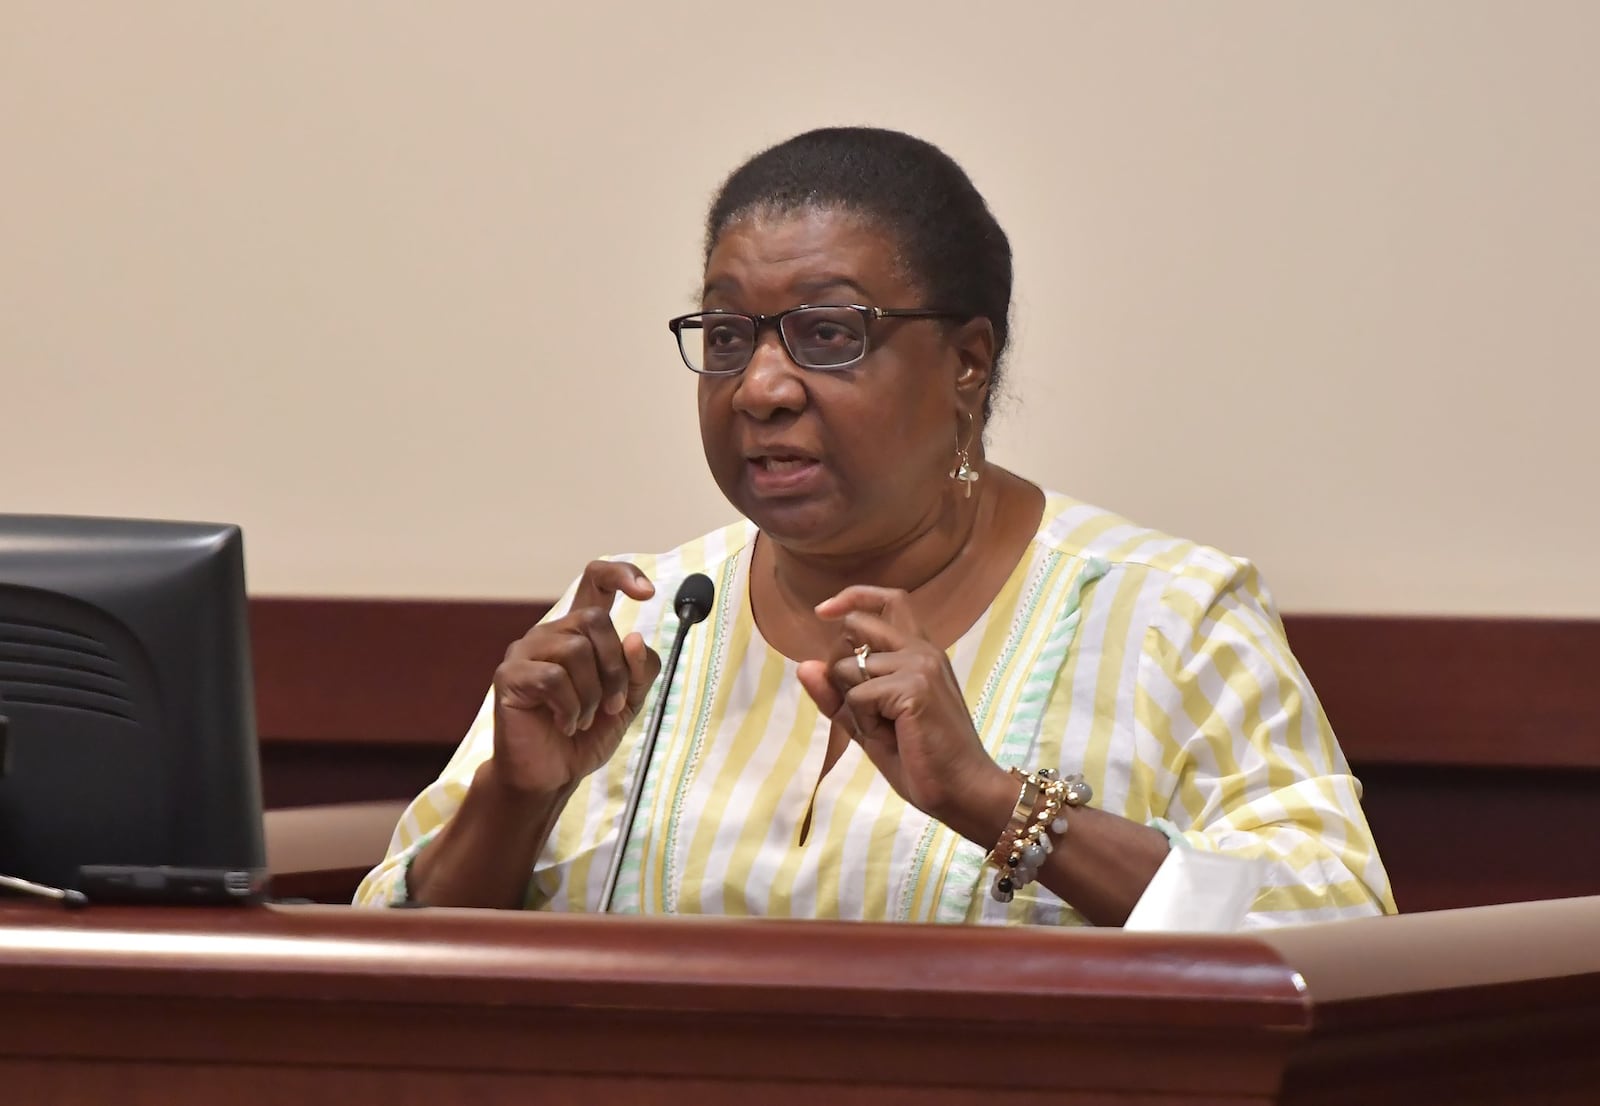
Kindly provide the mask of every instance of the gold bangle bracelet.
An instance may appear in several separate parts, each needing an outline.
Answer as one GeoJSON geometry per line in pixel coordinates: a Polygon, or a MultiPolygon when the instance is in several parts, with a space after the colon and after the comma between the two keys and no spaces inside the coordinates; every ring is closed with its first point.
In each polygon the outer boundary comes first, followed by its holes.
{"type": "Polygon", "coordinates": [[[1010,774],[1020,782],[1018,798],[1011,816],[996,845],[985,860],[989,863],[1003,867],[1008,843],[1027,828],[1033,816],[1033,812],[1037,804],[1041,783],[1037,775],[1028,775],[1016,768],[1010,768],[1010,774]]]}
{"type": "Polygon", "coordinates": [[[1050,769],[1041,769],[1027,777],[1015,768],[1012,773],[1024,780],[1016,809],[999,841],[986,859],[998,869],[991,891],[991,896],[1001,903],[1010,902],[1017,890],[1036,879],[1040,868],[1057,843],[1068,831],[1066,808],[1085,805],[1093,796],[1093,790],[1079,773],[1058,779],[1050,769]]]}

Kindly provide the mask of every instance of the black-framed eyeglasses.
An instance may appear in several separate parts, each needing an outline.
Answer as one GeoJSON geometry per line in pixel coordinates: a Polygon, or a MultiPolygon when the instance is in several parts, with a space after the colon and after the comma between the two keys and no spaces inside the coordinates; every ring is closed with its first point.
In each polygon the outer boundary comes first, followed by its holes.
{"type": "Polygon", "coordinates": [[[722,311],[691,313],[670,320],[668,325],[677,340],[684,364],[698,375],[729,376],[743,371],[752,360],[762,329],[775,324],[787,354],[802,369],[818,371],[844,370],[860,362],[869,351],[869,327],[878,320],[896,318],[965,318],[963,313],[934,309],[891,309],[853,305],[803,305],[773,314],[759,315],[722,311]]]}

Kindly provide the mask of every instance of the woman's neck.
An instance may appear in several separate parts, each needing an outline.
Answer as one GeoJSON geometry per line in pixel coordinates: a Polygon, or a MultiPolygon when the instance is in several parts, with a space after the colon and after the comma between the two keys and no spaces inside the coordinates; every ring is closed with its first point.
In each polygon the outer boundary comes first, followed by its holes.
{"type": "Polygon", "coordinates": [[[838,555],[797,552],[770,541],[768,545],[772,577],[783,599],[796,610],[808,610],[853,584],[898,589],[914,594],[932,583],[959,561],[993,510],[993,496],[980,494],[967,501],[946,497],[936,512],[912,531],[885,548],[838,555]]]}
{"type": "Polygon", "coordinates": [[[1043,497],[1034,486],[993,465],[985,467],[985,480],[970,500],[961,497],[891,548],[845,556],[819,555],[787,550],[765,536],[759,537],[753,561],[750,596],[758,627],[769,644],[791,658],[813,656],[838,630],[818,620],[812,608],[853,584],[886,587],[906,591],[925,632],[942,647],[954,643],[986,609],[1031,541],[1043,507],[1043,497]]]}

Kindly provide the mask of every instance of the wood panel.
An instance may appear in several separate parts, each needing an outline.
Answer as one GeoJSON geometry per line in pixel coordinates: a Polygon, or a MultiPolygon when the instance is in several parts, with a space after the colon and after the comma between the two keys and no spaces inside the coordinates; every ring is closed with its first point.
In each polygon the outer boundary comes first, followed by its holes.
{"type": "Polygon", "coordinates": [[[1600,698],[1593,694],[1594,671],[1600,664],[1600,621],[1331,616],[1300,616],[1285,618],[1291,645],[1309,675],[1350,759],[1365,765],[1389,764],[1600,769],[1600,698]]]}
{"type": "Polygon", "coordinates": [[[544,615],[550,604],[476,601],[259,598],[250,601],[259,734],[268,742],[357,743],[371,742],[386,745],[455,745],[470,722],[508,645],[544,615]]]}
{"type": "Polygon", "coordinates": [[[1583,770],[1454,768],[1425,765],[1358,765],[1354,767],[1364,787],[1363,806],[1402,911],[1432,910],[1600,894],[1600,867],[1580,842],[1593,841],[1600,816],[1600,772],[1583,770]]]}
{"type": "MultiPolygon", "coordinates": [[[[1591,670],[1600,663],[1600,621],[1579,621],[1292,615],[1285,619],[1292,646],[1307,670],[1351,760],[1366,764],[1600,768],[1600,697],[1590,693],[1591,670]]],[[[548,602],[259,598],[251,601],[260,733],[268,740],[398,744],[454,743],[465,729],[507,645],[548,611],[548,602]]]]}

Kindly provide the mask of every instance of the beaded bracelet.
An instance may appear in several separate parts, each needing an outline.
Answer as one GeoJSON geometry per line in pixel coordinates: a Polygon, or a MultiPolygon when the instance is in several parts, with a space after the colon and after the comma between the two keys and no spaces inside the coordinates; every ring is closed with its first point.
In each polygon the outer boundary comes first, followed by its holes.
{"type": "Polygon", "coordinates": [[[1068,825],[1065,808],[1082,806],[1093,797],[1092,789],[1079,773],[1058,779],[1051,769],[1040,769],[1030,776],[1013,767],[1010,772],[1023,781],[1017,805],[1007,826],[987,860],[998,869],[991,891],[992,898],[1001,903],[1011,902],[1016,890],[1035,880],[1041,865],[1055,846],[1051,833],[1058,839],[1066,834],[1068,825]]]}

